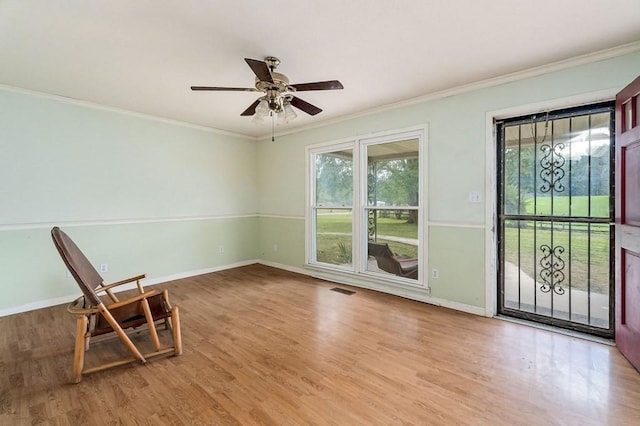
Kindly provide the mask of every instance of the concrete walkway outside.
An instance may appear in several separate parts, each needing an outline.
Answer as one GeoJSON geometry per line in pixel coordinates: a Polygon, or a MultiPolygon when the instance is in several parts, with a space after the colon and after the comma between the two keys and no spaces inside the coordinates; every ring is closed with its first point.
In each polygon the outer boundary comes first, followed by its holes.
{"type": "Polygon", "coordinates": [[[562,296],[553,292],[545,293],[540,290],[542,283],[538,282],[521,270],[514,264],[505,261],[505,306],[529,312],[534,312],[551,317],[582,323],[589,324],[597,326],[607,328],[609,320],[609,295],[592,292],[590,294],[583,290],[563,286],[565,292],[562,296]]]}

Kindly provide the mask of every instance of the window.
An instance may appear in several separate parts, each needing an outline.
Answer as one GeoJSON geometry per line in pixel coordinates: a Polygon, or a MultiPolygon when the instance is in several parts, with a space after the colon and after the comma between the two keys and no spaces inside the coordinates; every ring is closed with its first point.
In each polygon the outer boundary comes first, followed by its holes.
{"type": "Polygon", "coordinates": [[[366,262],[367,271],[388,273],[412,279],[418,279],[418,255],[419,241],[418,237],[419,211],[419,142],[417,138],[397,142],[364,144],[365,156],[367,160],[367,170],[365,214],[367,229],[367,247],[368,257],[376,261],[366,262]]]}
{"type": "Polygon", "coordinates": [[[344,143],[309,148],[309,175],[307,229],[307,263],[316,267],[377,278],[408,285],[421,286],[423,281],[420,277],[424,243],[423,202],[426,186],[423,182],[424,171],[424,129],[378,137],[364,138],[344,143]]]}
{"type": "Polygon", "coordinates": [[[348,266],[352,265],[353,201],[353,148],[330,152],[318,153],[314,156],[315,176],[314,230],[315,240],[314,260],[317,262],[341,266],[348,266]]]}

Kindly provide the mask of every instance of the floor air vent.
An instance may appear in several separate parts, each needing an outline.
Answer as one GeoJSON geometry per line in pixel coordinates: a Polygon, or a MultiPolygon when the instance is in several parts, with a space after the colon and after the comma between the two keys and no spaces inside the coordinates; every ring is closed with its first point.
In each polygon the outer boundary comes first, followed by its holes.
{"type": "Polygon", "coordinates": [[[333,288],[330,290],[337,292],[347,295],[351,295],[355,293],[355,291],[353,291],[337,287],[333,288]]]}

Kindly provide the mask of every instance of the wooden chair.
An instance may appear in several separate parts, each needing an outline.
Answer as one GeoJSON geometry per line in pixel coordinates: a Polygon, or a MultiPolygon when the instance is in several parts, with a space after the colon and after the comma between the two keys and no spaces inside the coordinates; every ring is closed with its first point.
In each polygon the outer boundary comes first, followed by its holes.
{"type": "Polygon", "coordinates": [[[148,358],[168,354],[181,355],[182,348],[178,306],[171,307],[167,290],[159,293],[155,290],[145,290],[140,281],[145,275],[137,276],[107,285],[92,265],[71,239],[59,227],[54,227],[51,232],[54,243],[63,260],[82,291],[83,295],[68,305],[68,311],[77,318],[76,327],[76,337],[72,378],[73,383],[79,383],[83,375],[137,361],[145,363],[148,358]],[[113,333],[123,342],[132,356],[88,368],[84,366],[85,351],[88,351],[91,337],[113,333]],[[131,329],[148,330],[155,350],[149,353],[142,354],[124,330],[131,329]],[[119,300],[112,290],[116,287],[136,281],[138,294],[125,300],[119,300]],[[163,320],[166,327],[171,330],[173,346],[162,348],[155,323],[163,320]]]}
{"type": "Polygon", "coordinates": [[[384,271],[391,273],[398,276],[414,279],[418,279],[418,259],[395,254],[392,251],[387,243],[379,243],[370,241],[368,244],[368,255],[374,257],[379,268],[384,271]]]}

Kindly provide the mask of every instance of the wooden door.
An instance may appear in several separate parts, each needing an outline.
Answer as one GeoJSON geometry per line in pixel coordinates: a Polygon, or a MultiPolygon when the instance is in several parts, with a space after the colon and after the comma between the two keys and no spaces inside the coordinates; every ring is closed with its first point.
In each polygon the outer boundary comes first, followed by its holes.
{"type": "Polygon", "coordinates": [[[616,344],[620,350],[636,369],[640,371],[640,76],[616,96],[616,266],[616,317],[615,322],[616,344]]]}

